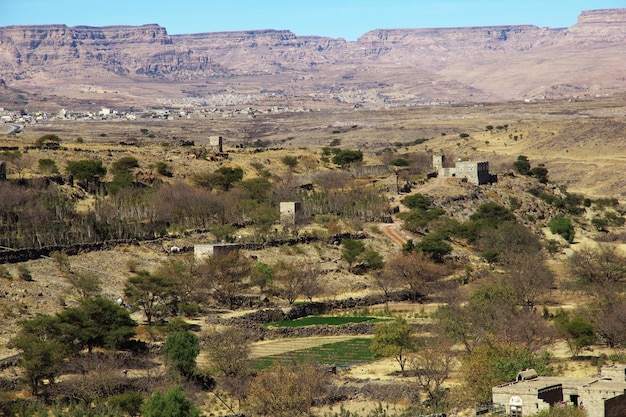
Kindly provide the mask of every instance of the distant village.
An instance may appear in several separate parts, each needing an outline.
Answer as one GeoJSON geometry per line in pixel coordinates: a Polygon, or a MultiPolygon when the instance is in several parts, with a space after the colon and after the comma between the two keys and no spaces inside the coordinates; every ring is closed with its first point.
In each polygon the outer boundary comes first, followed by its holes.
{"type": "Polygon", "coordinates": [[[165,120],[182,118],[193,119],[200,119],[212,115],[220,115],[224,117],[230,117],[245,116],[251,118],[264,114],[293,113],[309,112],[313,109],[294,108],[274,106],[264,109],[245,108],[231,109],[221,109],[217,108],[207,109],[193,109],[184,110],[165,108],[148,109],[141,111],[119,111],[115,109],[103,107],[98,112],[80,110],[62,109],[56,114],[52,114],[43,111],[11,110],[0,107],[0,123],[25,125],[44,121],[49,119],[72,120],[103,120],[124,119],[128,120],[147,119],[161,119],[165,120]]]}

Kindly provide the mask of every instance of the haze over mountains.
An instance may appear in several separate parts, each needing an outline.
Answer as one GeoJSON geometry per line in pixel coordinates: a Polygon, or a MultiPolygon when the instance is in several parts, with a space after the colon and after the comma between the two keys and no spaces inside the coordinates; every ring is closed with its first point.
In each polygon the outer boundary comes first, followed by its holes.
{"type": "Polygon", "coordinates": [[[364,34],[355,42],[323,37],[297,36],[286,30],[276,30],[170,35],[160,25],[94,27],[57,25],[0,27],[0,76],[7,88],[63,98],[121,106],[142,105],[252,105],[282,100],[286,103],[344,103],[349,105],[370,106],[527,100],[618,93],[626,90],[626,9],[584,11],[576,24],[568,28],[540,28],[533,25],[428,29],[378,29],[364,34]]]}

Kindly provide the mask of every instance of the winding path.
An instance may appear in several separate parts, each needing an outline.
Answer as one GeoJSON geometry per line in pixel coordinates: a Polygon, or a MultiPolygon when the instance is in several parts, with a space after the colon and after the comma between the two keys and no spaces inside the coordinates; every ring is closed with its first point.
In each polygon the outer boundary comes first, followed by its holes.
{"type": "MultiPolygon", "coordinates": [[[[381,225],[380,228],[381,232],[390,239],[393,243],[398,245],[400,248],[404,246],[408,239],[402,231],[403,222],[395,216],[393,216],[393,223],[390,224],[386,223],[381,225]]],[[[418,193],[426,193],[442,186],[445,180],[445,177],[437,177],[435,180],[427,184],[422,187],[411,190],[411,192],[405,195],[402,195],[402,198],[418,193]]],[[[411,210],[401,203],[401,195],[399,193],[394,200],[395,207],[398,207],[399,212],[407,212],[411,210]]]]}

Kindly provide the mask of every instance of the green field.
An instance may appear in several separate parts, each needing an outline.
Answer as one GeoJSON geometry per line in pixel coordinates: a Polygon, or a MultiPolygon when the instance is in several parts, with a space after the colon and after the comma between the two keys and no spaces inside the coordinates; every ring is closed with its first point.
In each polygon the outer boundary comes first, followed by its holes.
{"type": "Polygon", "coordinates": [[[264,369],[269,367],[276,363],[288,363],[309,361],[320,364],[334,365],[342,367],[370,362],[377,358],[369,349],[371,339],[365,338],[356,338],[345,341],[327,344],[312,348],[288,352],[281,354],[266,357],[253,361],[253,367],[257,369],[264,369]]]}

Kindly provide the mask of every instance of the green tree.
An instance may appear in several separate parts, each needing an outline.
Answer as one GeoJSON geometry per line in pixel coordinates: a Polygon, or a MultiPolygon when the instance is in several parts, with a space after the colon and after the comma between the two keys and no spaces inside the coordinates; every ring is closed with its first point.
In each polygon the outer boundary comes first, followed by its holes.
{"type": "Polygon", "coordinates": [[[57,145],[59,144],[61,140],[59,136],[55,134],[47,134],[38,138],[35,144],[36,147],[41,148],[42,148],[49,145],[47,144],[53,144],[57,145]]]}
{"type": "Polygon", "coordinates": [[[470,216],[470,220],[485,226],[494,228],[505,222],[515,221],[516,219],[513,213],[506,208],[496,203],[491,202],[483,204],[470,216]]]}
{"type": "Polygon", "coordinates": [[[111,167],[111,170],[114,175],[117,175],[118,173],[127,172],[134,168],[139,168],[139,161],[135,157],[127,156],[121,158],[113,163],[111,167]]]}
{"type": "Polygon", "coordinates": [[[416,347],[416,341],[412,333],[413,329],[404,319],[398,318],[393,323],[381,323],[377,325],[374,330],[374,336],[370,346],[370,350],[377,355],[389,357],[394,357],[398,363],[402,372],[404,372],[409,353],[414,351],[416,347]]]}
{"type": "Polygon", "coordinates": [[[527,156],[522,155],[518,155],[517,159],[513,164],[513,166],[518,173],[522,175],[528,175],[530,171],[531,166],[527,156]]]}
{"type": "Polygon", "coordinates": [[[430,233],[423,237],[421,241],[415,245],[415,249],[420,251],[431,258],[434,262],[442,263],[445,256],[452,252],[452,246],[444,240],[442,235],[438,233],[430,233]]]}
{"type": "Polygon", "coordinates": [[[401,201],[405,206],[411,209],[417,209],[426,210],[430,207],[432,203],[431,199],[421,194],[417,193],[406,197],[401,201]]]}
{"type": "Polygon", "coordinates": [[[298,163],[298,159],[296,157],[288,155],[281,157],[281,162],[288,167],[293,169],[294,168],[296,167],[298,163]]]}
{"type": "Polygon", "coordinates": [[[102,283],[101,279],[96,274],[89,272],[70,272],[64,274],[63,277],[66,282],[71,285],[81,298],[86,299],[90,297],[99,295],[101,291],[102,283]]]}
{"type": "Polygon", "coordinates": [[[354,263],[361,254],[365,251],[365,247],[364,243],[358,240],[348,238],[342,240],[341,243],[342,248],[341,251],[341,256],[348,264],[350,267],[354,263]]]}
{"type": "Polygon", "coordinates": [[[165,316],[171,312],[176,293],[174,283],[171,277],[158,274],[154,275],[147,271],[143,270],[138,272],[133,276],[129,277],[125,285],[124,293],[130,303],[138,305],[143,310],[148,324],[152,324],[152,318],[165,316]]]}
{"type": "Polygon", "coordinates": [[[541,375],[550,374],[549,356],[537,356],[525,347],[495,344],[496,345],[482,345],[476,348],[471,355],[464,356],[459,370],[462,382],[462,387],[467,397],[476,403],[483,403],[491,401],[492,387],[514,381],[518,372],[528,368],[533,368],[541,375]]]}
{"type": "Polygon", "coordinates": [[[111,300],[100,297],[92,297],[82,300],[79,307],[67,309],[57,314],[58,319],[63,333],[63,337],[67,342],[67,346],[73,346],[76,352],[86,347],[90,352],[94,347],[102,347],[110,349],[118,348],[135,336],[135,329],[136,323],[130,316],[127,310],[111,300]]]}
{"type": "Polygon", "coordinates": [[[179,331],[171,335],[167,338],[162,350],[169,363],[185,377],[190,377],[196,369],[196,359],[200,351],[200,342],[198,337],[194,334],[188,331],[179,331]]]}
{"type": "Polygon", "coordinates": [[[561,311],[555,318],[555,322],[565,337],[573,357],[578,357],[581,351],[594,343],[596,339],[595,332],[593,325],[589,320],[581,315],[575,315],[571,316],[568,312],[561,311]]]}
{"type": "Polygon", "coordinates": [[[557,234],[563,237],[567,242],[572,243],[574,242],[575,231],[572,223],[570,219],[561,215],[557,215],[556,217],[549,221],[548,225],[550,230],[553,234],[557,234]]]}
{"type": "Polygon", "coordinates": [[[164,397],[159,390],[150,396],[146,401],[142,409],[142,416],[147,417],[200,417],[200,411],[186,397],[180,385],[167,392],[164,397]]]}
{"type": "Polygon", "coordinates": [[[363,152],[356,150],[341,150],[333,156],[332,161],[335,165],[345,166],[355,162],[359,162],[363,161],[363,152]]]}
{"type": "Polygon", "coordinates": [[[78,181],[82,188],[88,191],[90,190],[90,186],[98,183],[102,177],[106,176],[107,170],[104,166],[101,160],[77,160],[79,161],[68,160],[66,168],[67,172],[73,175],[74,179],[78,181]]]}
{"type": "Polygon", "coordinates": [[[227,191],[231,188],[234,183],[242,180],[243,176],[243,169],[230,167],[222,167],[211,173],[200,173],[193,176],[192,181],[198,186],[210,189],[218,188],[227,191]]]}
{"type": "Polygon", "coordinates": [[[69,352],[66,345],[59,341],[61,331],[58,320],[54,317],[46,315],[40,315],[35,318],[20,322],[20,331],[9,341],[9,347],[20,351],[20,366],[24,371],[24,377],[28,382],[32,395],[38,395],[38,389],[43,379],[48,379],[53,382],[65,358],[69,352]]]}

